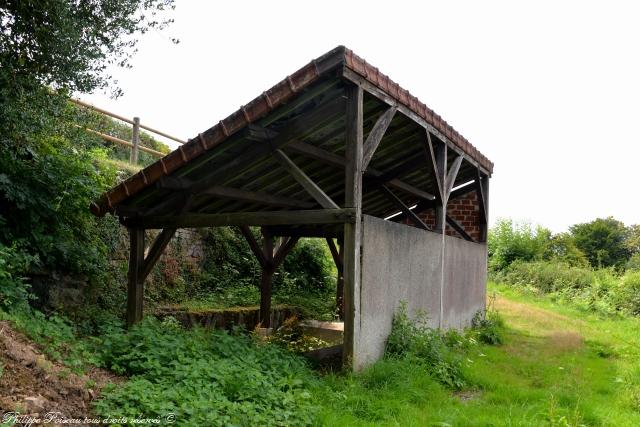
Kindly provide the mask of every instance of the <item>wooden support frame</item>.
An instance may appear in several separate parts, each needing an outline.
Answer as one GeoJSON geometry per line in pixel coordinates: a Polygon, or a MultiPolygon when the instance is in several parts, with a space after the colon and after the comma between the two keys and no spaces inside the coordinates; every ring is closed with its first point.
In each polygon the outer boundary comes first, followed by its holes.
{"type": "Polygon", "coordinates": [[[447,171],[445,183],[445,200],[448,201],[450,195],[452,190],[460,168],[461,164],[464,159],[462,155],[456,157],[451,166],[447,171]]]}
{"type": "Polygon", "coordinates": [[[446,217],[446,222],[462,237],[466,240],[468,241],[475,242],[473,238],[469,235],[461,224],[460,224],[454,219],[448,215],[446,217]]]}
{"type": "Polygon", "coordinates": [[[354,364],[354,353],[360,331],[359,310],[360,303],[361,269],[360,259],[361,253],[362,213],[362,182],[363,172],[362,168],[363,144],[363,91],[361,87],[356,85],[351,85],[346,88],[347,105],[346,110],[346,157],[345,180],[345,207],[355,209],[355,221],[344,225],[344,292],[345,320],[343,347],[343,362],[344,366],[352,369],[357,368],[354,364]]]}
{"type": "MultiPolygon", "coordinates": [[[[428,192],[417,188],[395,177],[389,176],[388,172],[384,173],[370,167],[364,172],[364,180],[373,188],[384,184],[388,186],[404,192],[420,199],[429,200],[434,200],[437,198],[428,192]]],[[[296,141],[288,144],[286,149],[319,161],[336,168],[344,169],[346,165],[345,159],[336,154],[303,142],[296,141]]],[[[397,173],[402,173],[402,171],[397,171],[397,173]]]]}
{"type": "MultiPolygon", "coordinates": [[[[299,116],[291,124],[287,126],[275,137],[269,140],[269,143],[257,144],[217,169],[213,173],[194,182],[186,190],[195,194],[201,193],[211,187],[220,185],[231,175],[243,170],[252,160],[265,158],[270,155],[273,150],[285,146],[295,138],[305,134],[319,123],[343,112],[344,108],[344,99],[340,98],[328,101],[314,109],[299,116]]],[[[145,213],[149,215],[154,215],[169,210],[180,196],[177,192],[145,213]]],[[[161,188],[164,184],[158,184],[161,188]]]]}
{"type": "Polygon", "coordinates": [[[362,169],[366,170],[371,160],[394,116],[397,110],[396,106],[392,106],[382,113],[369,133],[363,147],[362,169]]]}
{"type": "Polygon", "coordinates": [[[334,238],[325,238],[333,258],[337,271],[336,296],[336,306],[339,319],[344,319],[344,270],[343,251],[344,245],[340,238],[337,249],[333,239],[334,238]]]}
{"type": "Polygon", "coordinates": [[[324,191],[281,150],[277,149],[273,153],[274,157],[281,165],[323,208],[328,209],[338,209],[339,207],[324,191]]]}
{"type": "MultiPolygon", "coordinates": [[[[220,185],[216,185],[203,190],[199,194],[217,197],[224,199],[234,200],[247,202],[270,206],[278,207],[302,209],[310,209],[316,206],[316,203],[302,201],[287,197],[279,196],[257,191],[252,191],[220,185]]],[[[183,178],[165,177],[158,182],[159,188],[175,191],[189,192],[193,185],[193,181],[183,178]]]]}
{"type": "Polygon", "coordinates": [[[271,328],[271,307],[273,276],[277,269],[295,246],[299,239],[297,236],[283,238],[278,246],[274,246],[273,236],[268,228],[264,227],[261,228],[262,240],[262,248],[248,226],[240,226],[239,228],[259,262],[261,266],[260,297],[260,323],[263,328],[271,328]]]}
{"type": "Polygon", "coordinates": [[[430,230],[430,228],[399,198],[390,190],[384,185],[380,187],[381,192],[393,203],[404,213],[405,213],[410,220],[419,228],[426,230],[430,230]]]}
{"type": "MultiPolygon", "coordinates": [[[[439,144],[434,147],[435,169],[437,173],[440,197],[437,200],[435,211],[436,222],[435,231],[444,234],[446,229],[446,208],[448,197],[445,188],[446,188],[447,166],[447,148],[445,144],[439,144]]],[[[429,133],[427,133],[428,143],[433,144],[429,133]]]]}
{"type": "Polygon", "coordinates": [[[169,228],[189,228],[223,226],[234,226],[251,225],[256,226],[310,224],[336,224],[353,222],[356,218],[356,210],[348,209],[301,210],[283,211],[268,211],[210,214],[193,214],[145,216],[126,218],[122,220],[123,224],[129,227],[150,229],[169,228]]]}
{"type": "Polygon", "coordinates": [[[144,262],[144,250],[145,230],[137,228],[135,229],[129,229],[130,249],[128,271],[127,300],[127,326],[130,327],[141,320],[143,315],[144,280],[141,278],[141,274],[144,262]]]}

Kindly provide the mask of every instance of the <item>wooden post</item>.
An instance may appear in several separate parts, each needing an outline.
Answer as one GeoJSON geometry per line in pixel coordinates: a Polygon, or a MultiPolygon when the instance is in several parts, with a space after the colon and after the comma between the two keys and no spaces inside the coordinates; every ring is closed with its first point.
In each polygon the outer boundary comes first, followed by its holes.
{"type": "Polygon", "coordinates": [[[127,323],[128,327],[142,320],[143,312],[143,305],[144,287],[141,273],[144,265],[144,251],[145,229],[129,229],[130,241],[130,252],[128,270],[127,316],[127,323]]]}
{"type": "Polygon", "coordinates": [[[132,142],[133,146],[131,149],[130,158],[130,164],[137,164],[138,160],[138,154],[140,142],[140,117],[134,117],[133,122],[132,142]]]}
{"type": "Polygon", "coordinates": [[[272,287],[273,277],[275,270],[273,262],[273,243],[272,236],[264,226],[261,230],[263,237],[263,252],[265,259],[265,264],[262,268],[260,291],[261,295],[260,306],[260,323],[263,328],[271,328],[271,307],[272,287]]]}
{"type": "Polygon", "coordinates": [[[445,183],[445,179],[447,175],[447,148],[445,144],[439,144],[433,148],[436,160],[437,171],[436,172],[439,176],[439,182],[442,187],[440,195],[437,200],[437,204],[435,210],[435,214],[436,222],[434,231],[444,234],[446,227],[446,212],[447,196],[444,190],[446,186],[445,183]]]}
{"type": "Polygon", "coordinates": [[[360,304],[361,257],[362,198],[363,121],[363,92],[360,86],[348,86],[346,90],[347,99],[346,118],[346,133],[345,137],[346,149],[345,190],[345,207],[355,208],[355,221],[344,226],[344,321],[343,365],[350,369],[358,369],[353,359],[359,334],[360,322],[359,308],[360,304]]]}
{"type": "Polygon", "coordinates": [[[344,277],[343,254],[344,245],[341,237],[338,238],[338,249],[334,243],[333,238],[327,236],[326,240],[331,252],[337,271],[336,294],[336,307],[340,321],[344,319],[344,277]]]}
{"type": "Polygon", "coordinates": [[[481,225],[481,233],[480,242],[487,242],[488,235],[489,221],[489,177],[488,175],[483,178],[481,183],[483,196],[484,196],[484,224],[481,225]]]}
{"type": "Polygon", "coordinates": [[[343,262],[344,256],[344,248],[343,239],[339,237],[338,242],[338,256],[341,261],[338,269],[338,273],[336,291],[336,302],[338,310],[338,316],[340,320],[344,320],[344,266],[343,262]]]}

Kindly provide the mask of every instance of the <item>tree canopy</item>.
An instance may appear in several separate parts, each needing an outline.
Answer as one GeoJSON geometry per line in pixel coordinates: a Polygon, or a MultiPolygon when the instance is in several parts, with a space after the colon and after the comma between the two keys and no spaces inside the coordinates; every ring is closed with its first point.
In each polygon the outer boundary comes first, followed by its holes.
{"type": "Polygon", "coordinates": [[[600,218],[587,223],[577,224],[570,227],[570,231],[574,238],[576,246],[586,255],[593,267],[608,267],[613,266],[620,267],[624,266],[632,254],[627,241],[629,235],[629,231],[624,223],[617,220],[612,217],[600,218]]]}

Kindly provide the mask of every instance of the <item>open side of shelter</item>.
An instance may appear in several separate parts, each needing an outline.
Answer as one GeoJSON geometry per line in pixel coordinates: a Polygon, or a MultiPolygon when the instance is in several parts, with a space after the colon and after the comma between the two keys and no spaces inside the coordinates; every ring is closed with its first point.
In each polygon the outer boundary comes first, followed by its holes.
{"type": "Polygon", "coordinates": [[[477,310],[484,308],[489,180],[494,165],[433,111],[345,47],[338,47],[308,64],[219,123],[104,194],[90,209],[99,217],[111,211],[130,232],[127,320],[130,325],[143,318],[143,282],[178,228],[233,226],[240,228],[262,268],[260,313],[262,325],[269,328],[272,275],[301,237],[321,237],[327,241],[338,270],[337,302],[345,323],[343,351],[344,364],[357,370],[379,357],[391,325],[389,321],[401,300],[408,300],[411,308],[426,309],[438,327],[465,326],[477,310]],[[471,218],[462,211],[447,209],[458,201],[462,204],[474,202],[471,218]],[[163,230],[145,250],[146,229],[163,230]],[[253,227],[260,227],[260,236],[255,235],[253,227]]]}

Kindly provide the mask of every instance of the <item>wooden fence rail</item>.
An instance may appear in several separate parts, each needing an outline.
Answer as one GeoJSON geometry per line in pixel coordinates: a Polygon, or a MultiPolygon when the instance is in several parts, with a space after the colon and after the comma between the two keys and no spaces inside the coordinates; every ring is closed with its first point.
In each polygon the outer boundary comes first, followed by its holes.
{"type": "Polygon", "coordinates": [[[163,157],[165,153],[140,145],[140,128],[182,144],[187,142],[153,128],[140,123],[140,119],[136,116],[132,120],[82,101],[80,100],[71,98],[70,101],[79,106],[90,109],[99,113],[132,125],[133,130],[131,142],[88,128],[82,127],[85,131],[96,135],[108,141],[131,148],[130,163],[137,164],[138,160],[138,151],[142,151],[158,157],[163,157]]]}

